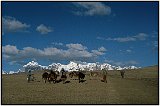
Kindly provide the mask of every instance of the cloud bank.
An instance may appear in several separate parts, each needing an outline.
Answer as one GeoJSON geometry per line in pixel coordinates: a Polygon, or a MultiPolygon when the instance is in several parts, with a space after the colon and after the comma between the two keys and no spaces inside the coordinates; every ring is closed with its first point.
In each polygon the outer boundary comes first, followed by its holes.
{"type": "Polygon", "coordinates": [[[93,50],[89,51],[87,47],[82,45],[83,44],[76,44],[70,43],[72,44],[66,44],[66,49],[61,49],[53,47],[49,47],[47,48],[41,49],[30,47],[24,47],[22,50],[16,48],[18,47],[11,45],[2,46],[2,51],[3,55],[2,55],[4,59],[5,59],[9,62],[18,61],[18,62],[23,61],[26,59],[32,59],[41,60],[39,59],[46,60],[51,60],[56,62],[67,61],[74,61],[72,60],[79,61],[94,61],[100,56],[104,55],[106,50],[104,47],[101,47],[96,50],[93,50]]]}

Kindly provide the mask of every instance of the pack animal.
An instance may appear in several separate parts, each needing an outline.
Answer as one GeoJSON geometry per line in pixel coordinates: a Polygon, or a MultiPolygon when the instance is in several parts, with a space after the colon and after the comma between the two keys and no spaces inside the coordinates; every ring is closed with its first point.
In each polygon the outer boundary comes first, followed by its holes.
{"type": "Polygon", "coordinates": [[[83,81],[82,80],[86,77],[84,76],[86,75],[81,72],[74,72],[74,71],[69,74],[69,75],[72,79],[73,76],[78,77],[79,83],[83,81]]]}
{"type": "Polygon", "coordinates": [[[56,84],[58,75],[53,71],[51,71],[49,75],[48,73],[48,80],[50,84],[52,80],[54,84],[55,82],[56,84]]]}
{"type": "Polygon", "coordinates": [[[44,72],[42,75],[42,79],[44,79],[45,83],[48,81],[49,75],[47,72],[44,72]]]}

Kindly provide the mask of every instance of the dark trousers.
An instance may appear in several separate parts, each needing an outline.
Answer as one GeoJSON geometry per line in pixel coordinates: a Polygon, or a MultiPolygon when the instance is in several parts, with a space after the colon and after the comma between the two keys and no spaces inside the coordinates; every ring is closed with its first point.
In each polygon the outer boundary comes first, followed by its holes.
{"type": "Polygon", "coordinates": [[[103,75],[103,80],[106,84],[107,82],[107,75],[103,75]]]}
{"type": "Polygon", "coordinates": [[[124,78],[124,74],[125,73],[121,72],[121,77],[124,78]]]}

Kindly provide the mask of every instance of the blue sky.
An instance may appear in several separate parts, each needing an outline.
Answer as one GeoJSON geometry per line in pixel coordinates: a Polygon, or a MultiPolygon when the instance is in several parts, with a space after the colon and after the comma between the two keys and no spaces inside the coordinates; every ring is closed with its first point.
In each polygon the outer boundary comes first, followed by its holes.
{"type": "Polygon", "coordinates": [[[143,67],[158,64],[158,2],[2,2],[2,69],[6,71],[17,70],[30,61],[34,60],[43,65],[48,65],[54,62],[67,63],[70,61],[75,61],[98,62],[102,63],[106,62],[115,65],[125,66],[132,65],[143,67]]]}

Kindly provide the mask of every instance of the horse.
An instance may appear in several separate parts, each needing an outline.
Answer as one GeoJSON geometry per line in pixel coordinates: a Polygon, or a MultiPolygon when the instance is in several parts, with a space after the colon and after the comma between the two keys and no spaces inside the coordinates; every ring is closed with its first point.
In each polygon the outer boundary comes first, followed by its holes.
{"type": "Polygon", "coordinates": [[[56,83],[58,75],[53,71],[51,70],[50,74],[48,74],[48,80],[50,84],[51,82],[52,80],[54,84],[55,83],[56,83]]]}
{"type": "Polygon", "coordinates": [[[85,78],[85,74],[84,74],[81,72],[79,72],[78,75],[79,82],[80,84],[81,80],[85,78]]]}
{"type": "Polygon", "coordinates": [[[49,74],[46,72],[45,71],[42,75],[42,79],[46,80],[45,81],[45,84],[48,79],[49,78],[49,74]]]}
{"type": "Polygon", "coordinates": [[[42,79],[46,80],[45,81],[46,84],[46,81],[49,81],[50,84],[52,80],[54,84],[55,82],[56,84],[56,82],[58,75],[54,72],[51,70],[50,73],[46,72],[45,71],[42,75],[42,79]]]}
{"type": "Polygon", "coordinates": [[[86,77],[84,76],[86,75],[81,72],[77,72],[73,71],[74,72],[69,73],[69,75],[72,79],[73,76],[78,77],[79,83],[83,81],[82,80],[86,77]]]}
{"type": "Polygon", "coordinates": [[[74,77],[78,77],[78,72],[74,71],[69,73],[69,77],[72,78],[74,75],[74,77]]]}

